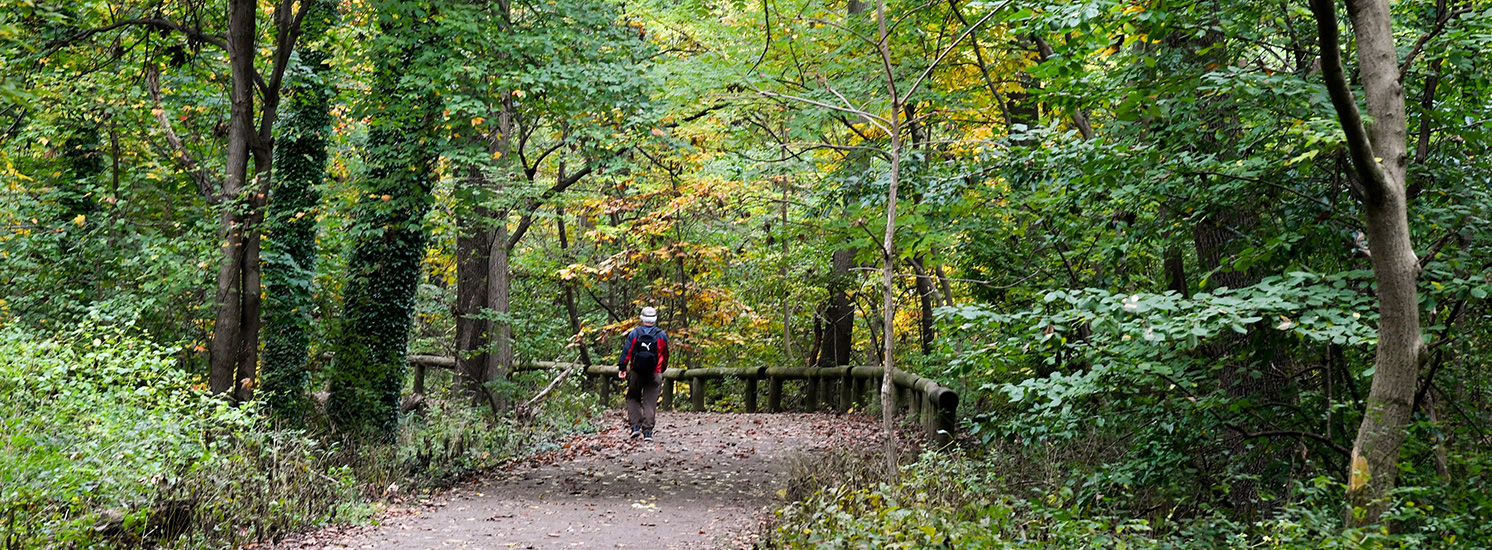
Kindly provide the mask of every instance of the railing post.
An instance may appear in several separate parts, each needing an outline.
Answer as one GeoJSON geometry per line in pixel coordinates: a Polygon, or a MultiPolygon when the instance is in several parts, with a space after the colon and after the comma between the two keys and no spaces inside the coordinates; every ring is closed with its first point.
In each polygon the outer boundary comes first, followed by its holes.
{"type": "Polygon", "coordinates": [[[783,379],[779,377],[769,377],[768,411],[772,413],[778,413],[782,412],[782,391],[783,379]]]}
{"type": "Polygon", "coordinates": [[[936,408],[930,392],[919,391],[917,393],[918,400],[921,405],[921,414],[919,419],[919,423],[923,430],[930,438],[936,434],[938,412],[936,408]]]}
{"type": "Polygon", "coordinates": [[[850,368],[846,368],[839,379],[837,398],[837,412],[844,415],[852,406],[852,385],[853,379],[850,368]]]}
{"type": "Polygon", "coordinates": [[[806,381],[805,394],[805,408],[809,413],[818,412],[819,402],[820,378],[813,375],[817,373],[811,373],[806,381]]]}
{"type": "Polygon", "coordinates": [[[704,378],[699,376],[695,376],[690,379],[691,397],[692,409],[697,412],[701,412],[705,410],[705,402],[706,384],[704,378]]]}
{"type": "Polygon", "coordinates": [[[940,446],[949,444],[952,440],[957,426],[957,408],[959,399],[957,393],[947,388],[943,388],[933,397],[937,407],[937,416],[932,439],[940,446]]]}
{"type": "Polygon", "coordinates": [[[611,394],[612,377],[603,375],[599,377],[599,400],[602,408],[608,408],[611,394]]]}
{"type": "Polygon", "coordinates": [[[664,410],[673,410],[674,388],[674,381],[665,377],[662,381],[661,403],[660,407],[664,410]]]}
{"type": "Polygon", "coordinates": [[[745,392],[744,399],[745,409],[747,413],[754,413],[758,412],[757,394],[758,384],[758,379],[754,376],[745,378],[745,392]]]}

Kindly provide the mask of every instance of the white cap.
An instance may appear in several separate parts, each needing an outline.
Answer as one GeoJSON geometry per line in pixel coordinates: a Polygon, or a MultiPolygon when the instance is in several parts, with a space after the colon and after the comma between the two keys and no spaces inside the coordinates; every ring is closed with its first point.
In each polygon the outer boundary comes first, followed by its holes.
{"type": "Polygon", "coordinates": [[[656,323],[657,317],[656,309],[652,307],[644,307],[641,312],[640,320],[646,324],[652,324],[656,323]]]}

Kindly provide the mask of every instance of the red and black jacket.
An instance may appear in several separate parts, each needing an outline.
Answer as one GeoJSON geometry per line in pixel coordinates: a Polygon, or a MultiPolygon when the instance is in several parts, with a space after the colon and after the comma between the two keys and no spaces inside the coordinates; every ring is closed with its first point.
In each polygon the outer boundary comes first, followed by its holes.
{"type": "Polygon", "coordinates": [[[626,337],[622,347],[621,359],[618,366],[620,370],[625,371],[632,360],[634,354],[637,337],[642,334],[651,334],[658,343],[658,360],[655,373],[663,373],[667,367],[669,351],[667,336],[662,329],[655,326],[641,325],[629,332],[626,337]]]}

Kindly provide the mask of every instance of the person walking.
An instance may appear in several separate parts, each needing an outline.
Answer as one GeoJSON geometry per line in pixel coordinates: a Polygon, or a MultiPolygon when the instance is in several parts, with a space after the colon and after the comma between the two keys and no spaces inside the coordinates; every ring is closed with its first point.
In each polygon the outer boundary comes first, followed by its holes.
{"type": "Polygon", "coordinates": [[[662,387],[662,374],[667,368],[669,350],[667,336],[663,330],[655,326],[657,319],[656,308],[644,307],[641,312],[640,319],[641,324],[628,333],[623,344],[618,369],[619,377],[627,380],[628,386],[625,396],[625,405],[630,431],[630,437],[634,439],[641,437],[646,441],[653,441],[653,432],[655,425],[656,408],[662,387]]]}

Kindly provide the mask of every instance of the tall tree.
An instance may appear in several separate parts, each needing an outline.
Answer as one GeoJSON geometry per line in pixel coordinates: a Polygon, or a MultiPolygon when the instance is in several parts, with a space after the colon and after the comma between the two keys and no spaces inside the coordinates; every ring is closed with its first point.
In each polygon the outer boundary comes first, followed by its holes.
{"type": "Polygon", "coordinates": [[[457,368],[468,393],[499,411],[506,409],[502,396],[490,390],[489,383],[507,377],[514,364],[510,261],[516,248],[531,228],[540,209],[592,174],[622,160],[618,138],[642,111],[647,98],[641,87],[647,82],[641,70],[648,46],[622,24],[616,7],[607,3],[500,3],[469,6],[464,24],[452,24],[450,34],[466,37],[456,42],[471,61],[451,77],[462,101],[452,101],[453,109],[473,121],[465,130],[464,150],[455,154],[462,167],[458,195],[463,202],[458,221],[456,335],[457,368]],[[562,170],[566,163],[579,169],[562,170]]]}
{"type": "Polygon", "coordinates": [[[220,222],[222,256],[216,282],[214,327],[210,349],[209,387],[214,393],[231,393],[238,400],[250,400],[257,371],[261,306],[260,238],[273,158],[273,135],[280,99],[280,89],[308,2],[295,9],[295,0],[281,0],[274,6],[273,19],[276,29],[270,75],[265,79],[254,65],[259,53],[257,38],[258,1],[254,0],[229,0],[225,46],[230,66],[229,115],[224,172],[219,198],[223,201],[220,222]],[[256,92],[260,99],[256,110],[256,92]]]}
{"type": "Polygon", "coordinates": [[[1332,0],[1310,0],[1317,25],[1323,75],[1338,120],[1347,140],[1347,148],[1363,207],[1379,306],[1379,335],[1371,387],[1351,455],[1348,479],[1349,524],[1360,525],[1377,521],[1386,508],[1388,495],[1395,485],[1401,446],[1411,417],[1424,345],[1421,333],[1417,282],[1420,271],[1408,224],[1406,192],[1407,154],[1407,118],[1389,0],[1345,0],[1355,39],[1360,80],[1368,114],[1374,119],[1371,128],[1364,122],[1341,60],[1336,3],[1332,0]]]}
{"type": "Polygon", "coordinates": [[[435,134],[441,103],[427,70],[437,45],[431,23],[440,15],[436,7],[393,0],[376,4],[379,35],[371,51],[374,58],[373,81],[366,109],[370,125],[366,157],[367,173],[363,175],[354,213],[353,237],[343,309],[344,321],[335,349],[335,361],[332,367],[328,412],[336,427],[345,434],[389,438],[397,427],[399,399],[406,367],[406,354],[416,290],[428,235],[423,221],[431,206],[435,164],[440,145],[435,134]]]}
{"type": "Polygon", "coordinates": [[[287,418],[297,411],[306,391],[310,319],[314,303],[311,294],[316,262],[316,211],[321,193],[317,188],[325,179],[328,143],[331,130],[330,99],[334,91],[328,81],[330,50],[325,41],[338,13],[333,0],[312,0],[302,23],[303,41],[299,57],[304,69],[290,81],[285,120],[281,123],[275,155],[276,180],[272,186],[266,216],[265,292],[266,296],[264,354],[261,370],[262,396],[272,413],[287,418]]]}

